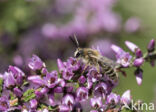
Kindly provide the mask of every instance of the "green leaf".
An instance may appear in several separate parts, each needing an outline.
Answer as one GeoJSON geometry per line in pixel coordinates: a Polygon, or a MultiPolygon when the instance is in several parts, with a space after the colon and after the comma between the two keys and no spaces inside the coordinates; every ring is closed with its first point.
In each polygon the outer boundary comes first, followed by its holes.
{"type": "Polygon", "coordinates": [[[121,112],[134,112],[134,111],[124,108],[121,112]]]}
{"type": "Polygon", "coordinates": [[[0,95],[1,97],[1,93],[3,88],[3,80],[4,79],[0,78],[0,95]]]}
{"type": "Polygon", "coordinates": [[[34,92],[34,89],[30,89],[28,90],[25,92],[24,92],[22,100],[25,102],[31,101],[30,100],[35,98],[36,96],[34,92]]]}
{"type": "Polygon", "coordinates": [[[10,96],[10,100],[14,100],[16,97],[11,91],[10,96]]]}
{"type": "Polygon", "coordinates": [[[29,82],[25,81],[23,84],[23,86],[25,86],[29,84],[29,82]]]}

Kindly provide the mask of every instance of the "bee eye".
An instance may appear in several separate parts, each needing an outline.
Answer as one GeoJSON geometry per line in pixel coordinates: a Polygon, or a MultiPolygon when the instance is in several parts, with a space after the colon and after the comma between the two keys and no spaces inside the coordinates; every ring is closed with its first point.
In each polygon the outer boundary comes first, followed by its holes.
{"type": "Polygon", "coordinates": [[[80,56],[80,52],[79,51],[76,55],[76,59],[77,58],[80,56]]]}

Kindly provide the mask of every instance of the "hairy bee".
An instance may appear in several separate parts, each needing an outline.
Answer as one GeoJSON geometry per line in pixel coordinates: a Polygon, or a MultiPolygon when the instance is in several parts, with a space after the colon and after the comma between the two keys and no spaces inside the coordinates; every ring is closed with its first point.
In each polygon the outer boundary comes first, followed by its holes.
{"type": "Polygon", "coordinates": [[[76,50],[74,54],[74,57],[78,59],[78,60],[82,60],[82,62],[86,64],[86,68],[88,66],[94,66],[100,74],[100,70],[103,74],[105,74],[112,80],[116,80],[118,79],[117,68],[119,68],[119,64],[118,64],[112,60],[101,55],[97,50],[89,48],[81,48],[80,49],[79,44],[75,35],[74,36],[74,40],[70,37],[72,41],[75,44],[77,49],[76,50]]]}

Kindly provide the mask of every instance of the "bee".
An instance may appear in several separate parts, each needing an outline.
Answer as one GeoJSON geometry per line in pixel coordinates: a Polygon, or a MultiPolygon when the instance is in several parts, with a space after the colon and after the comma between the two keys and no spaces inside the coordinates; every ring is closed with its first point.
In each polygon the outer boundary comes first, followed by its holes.
{"type": "Polygon", "coordinates": [[[74,54],[74,57],[78,59],[78,60],[82,60],[82,62],[86,65],[84,70],[89,66],[94,66],[97,70],[99,74],[100,72],[106,75],[112,80],[113,80],[117,81],[118,79],[118,75],[117,71],[120,66],[119,64],[108,58],[101,55],[99,51],[94,49],[88,48],[81,48],[79,47],[79,43],[75,35],[74,34],[74,38],[70,37],[70,38],[76,47],[76,50],[74,54]]]}

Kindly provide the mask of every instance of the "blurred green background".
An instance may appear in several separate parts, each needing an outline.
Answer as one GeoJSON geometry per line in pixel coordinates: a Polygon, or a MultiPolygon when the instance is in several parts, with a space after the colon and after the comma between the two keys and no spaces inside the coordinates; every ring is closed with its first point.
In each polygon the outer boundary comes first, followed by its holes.
{"type": "MultiPolygon", "coordinates": [[[[134,42],[145,52],[147,47],[147,43],[149,42],[151,38],[156,39],[155,34],[156,36],[156,31],[155,33],[156,27],[155,22],[156,18],[156,14],[154,11],[156,8],[156,1],[154,0],[133,0],[129,1],[125,0],[120,0],[118,5],[116,9],[122,15],[126,18],[130,16],[128,15],[131,14],[140,17],[144,26],[144,31],[136,35],[130,35],[122,34],[121,37],[120,45],[124,47],[123,43],[124,43],[125,40],[128,40],[134,42]]],[[[147,63],[143,65],[144,74],[143,77],[143,83],[141,86],[137,86],[136,82],[135,81],[135,77],[133,77],[133,68],[132,70],[128,70],[128,77],[126,78],[123,77],[122,76],[120,85],[116,91],[119,91],[120,94],[126,91],[124,90],[129,88],[131,91],[134,99],[141,99],[146,102],[150,103],[151,102],[155,102],[156,94],[156,77],[155,73],[156,71],[155,67],[153,68],[147,63]]]]}
{"type": "MultiPolygon", "coordinates": [[[[97,41],[100,40],[108,41],[111,43],[119,45],[124,49],[128,51],[124,43],[127,39],[128,40],[135,43],[141,48],[143,52],[146,52],[147,44],[152,38],[156,38],[156,27],[155,23],[156,19],[156,0],[111,0],[99,0],[100,2],[92,0],[86,0],[83,5],[83,0],[78,2],[78,0],[69,0],[65,1],[61,0],[24,0],[0,0],[0,5],[0,69],[2,73],[6,70],[8,65],[11,64],[17,65],[27,71],[26,64],[28,59],[32,54],[36,54],[40,56],[48,65],[51,70],[56,68],[56,59],[59,58],[66,60],[68,56],[72,56],[75,49],[67,37],[75,33],[77,35],[80,42],[82,46],[89,47],[93,45],[97,45],[97,41]],[[139,25],[136,29],[132,27],[132,31],[125,30],[126,23],[131,17],[139,19],[139,25]],[[104,26],[99,26],[102,24],[104,26]]],[[[134,69],[127,70],[127,78],[121,76],[119,85],[114,91],[121,94],[128,89],[130,89],[134,99],[141,99],[147,103],[156,101],[156,69],[151,67],[148,63],[143,65],[144,74],[143,77],[143,84],[140,86],[137,85],[134,74],[134,69]]],[[[110,52],[105,49],[102,50],[106,56],[114,59],[114,55],[112,58],[112,52],[110,52]]],[[[130,29],[133,22],[126,27],[130,27],[130,29]]],[[[107,43],[102,45],[106,45],[107,43]]],[[[108,47],[110,46],[108,43],[108,47]]]]}

